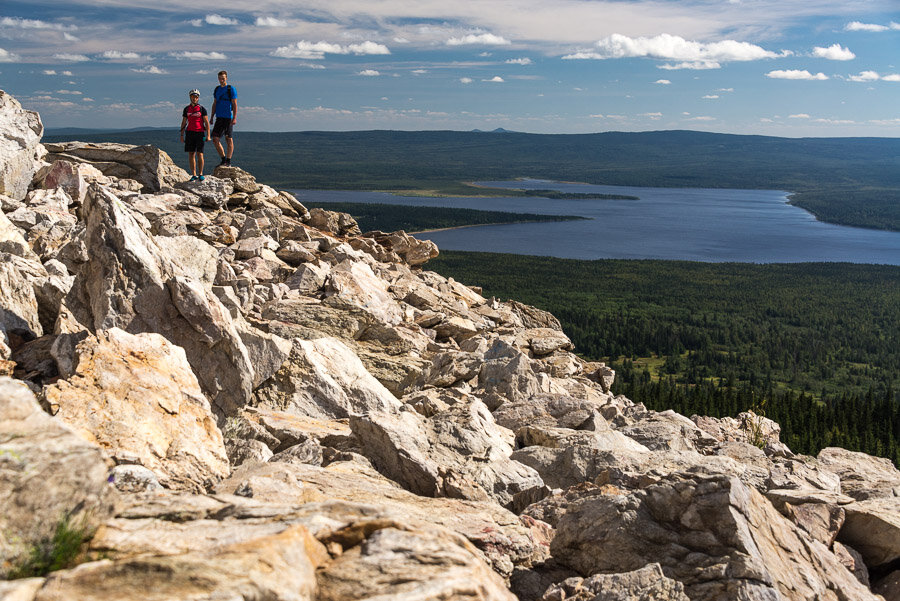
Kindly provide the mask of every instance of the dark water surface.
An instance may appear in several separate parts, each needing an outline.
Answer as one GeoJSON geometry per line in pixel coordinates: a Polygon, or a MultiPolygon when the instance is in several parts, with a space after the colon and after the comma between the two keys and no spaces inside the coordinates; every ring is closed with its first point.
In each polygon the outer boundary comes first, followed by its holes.
{"type": "Polygon", "coordinates": [[[900,265],[900,233],[820,223],[807,211],[787,204],[787,193],[768,190],[644,188],[563,183],[540,180],[478,182],[495,188],[550,189],[566,192],[632,195],[641,200],[555,200],[533,197],[471,198],[406,198],[385,193],[352,191],[294,191],[301,203],[305,199],[327,202],[357,202],[465,208],[527,213],[585,216],[591,220],[482,226],[424,233],[416,237],[433,240],[441,249],[512,253],[580,259],[618,258],[629,259],[669,259],[714,262],[750,262],[757,263],[825,261],[900,265]]]}

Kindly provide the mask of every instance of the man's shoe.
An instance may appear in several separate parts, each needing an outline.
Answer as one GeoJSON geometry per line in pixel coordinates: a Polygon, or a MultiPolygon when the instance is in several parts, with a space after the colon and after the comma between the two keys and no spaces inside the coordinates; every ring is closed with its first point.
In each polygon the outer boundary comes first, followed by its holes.
{"type": "Polygon", "coordinates": [[[200,175],[198,178],[199,181],[203,181],[205,180],[205,176],[204,175],[200,175]]]}
{"type": "Polygon", "coordinates": [[[198,177],[195,175],[193,175],[190,179],[189,181],[194,181],[198,180],[198,177]]]}
{"type": "Polygon", "coordinates": [[[226,158],[224,164],[224,166],[231,166],[231,160],[230,158],[226,158]]]}
{"type": "Polygon", "coordinates": [[[222,166],[227,166],[229,159],[223,156],[222,155],[219,165],[222,166]]]}

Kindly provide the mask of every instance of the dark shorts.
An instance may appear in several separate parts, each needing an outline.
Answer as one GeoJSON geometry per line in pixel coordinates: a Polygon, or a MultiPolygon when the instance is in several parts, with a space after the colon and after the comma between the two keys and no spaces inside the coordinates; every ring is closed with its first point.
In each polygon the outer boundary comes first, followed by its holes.
{"type": "Polygon", "coordinates": [[[193,153],[194,152],[203,152],[205,139],[205,131],[185,131],[185,152],[193,153]]]}
{"type": "Polygon", "coordinates": [[[231,138],[232,136],[233,127],[232,120],[228,118],[219,118],[217,117],[213,128],[212,135],[213,138],[220,138],[224,135],[226,137],[231,138]]]}

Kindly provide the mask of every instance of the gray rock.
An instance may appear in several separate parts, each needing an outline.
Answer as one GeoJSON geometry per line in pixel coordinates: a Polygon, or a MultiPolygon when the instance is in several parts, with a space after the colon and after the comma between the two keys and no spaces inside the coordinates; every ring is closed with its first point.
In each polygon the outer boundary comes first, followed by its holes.
{"type": "Polygon", "coordinates": [[[887,459],[871,456],[864,453],[849,451],[844,449],[829,447],[820,451],[817,458],[823,469],[833,472],[840,478],[841,492],[859,500],[875,498],[900,498],[900,471],[887,459]]]}
{"type": "Polygon", "coordinates": [[[665,576],[660,565],[655,562],[638,570],[615,574],[599,574],[585,578],[570,578],[559,584],[550,587],[542,597],[542,601],[691,601],[685,594],[683,584],[665,576]]]}
{"type": "Polygon", "coordinates": [[[0,89],[0,193],[19,200],[24,198],[34,175],[39,169],[44,150],[40,143],[43,127],[40,117],[36,112],[24,110],[19,101],[0,89]]]}

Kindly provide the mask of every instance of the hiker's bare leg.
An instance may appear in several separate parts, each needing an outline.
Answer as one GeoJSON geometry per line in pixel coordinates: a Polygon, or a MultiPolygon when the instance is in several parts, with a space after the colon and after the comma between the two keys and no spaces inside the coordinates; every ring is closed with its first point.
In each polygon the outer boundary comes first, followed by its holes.
{"type": "Polygon", "coordinates": [[[192,175],[197,175],[195,164],[195,157],[196,153],[194,152],[189,152],[189,163],[192,175]]]}
{"type": "Polygon", "coordinates": [[[224,155],[229,159],[231,159],[233,154],[234,149],[234,145],[233,138],[229,136],[226,137],[227,149],[227,155],[224,155]]]}
{"type": "Polygon", "coordinates": [[[220,141],[220,138],[214,136],[213,141],[213,142],[219,156],[223,158],[226,157],[225,152],[220,141]]]}

